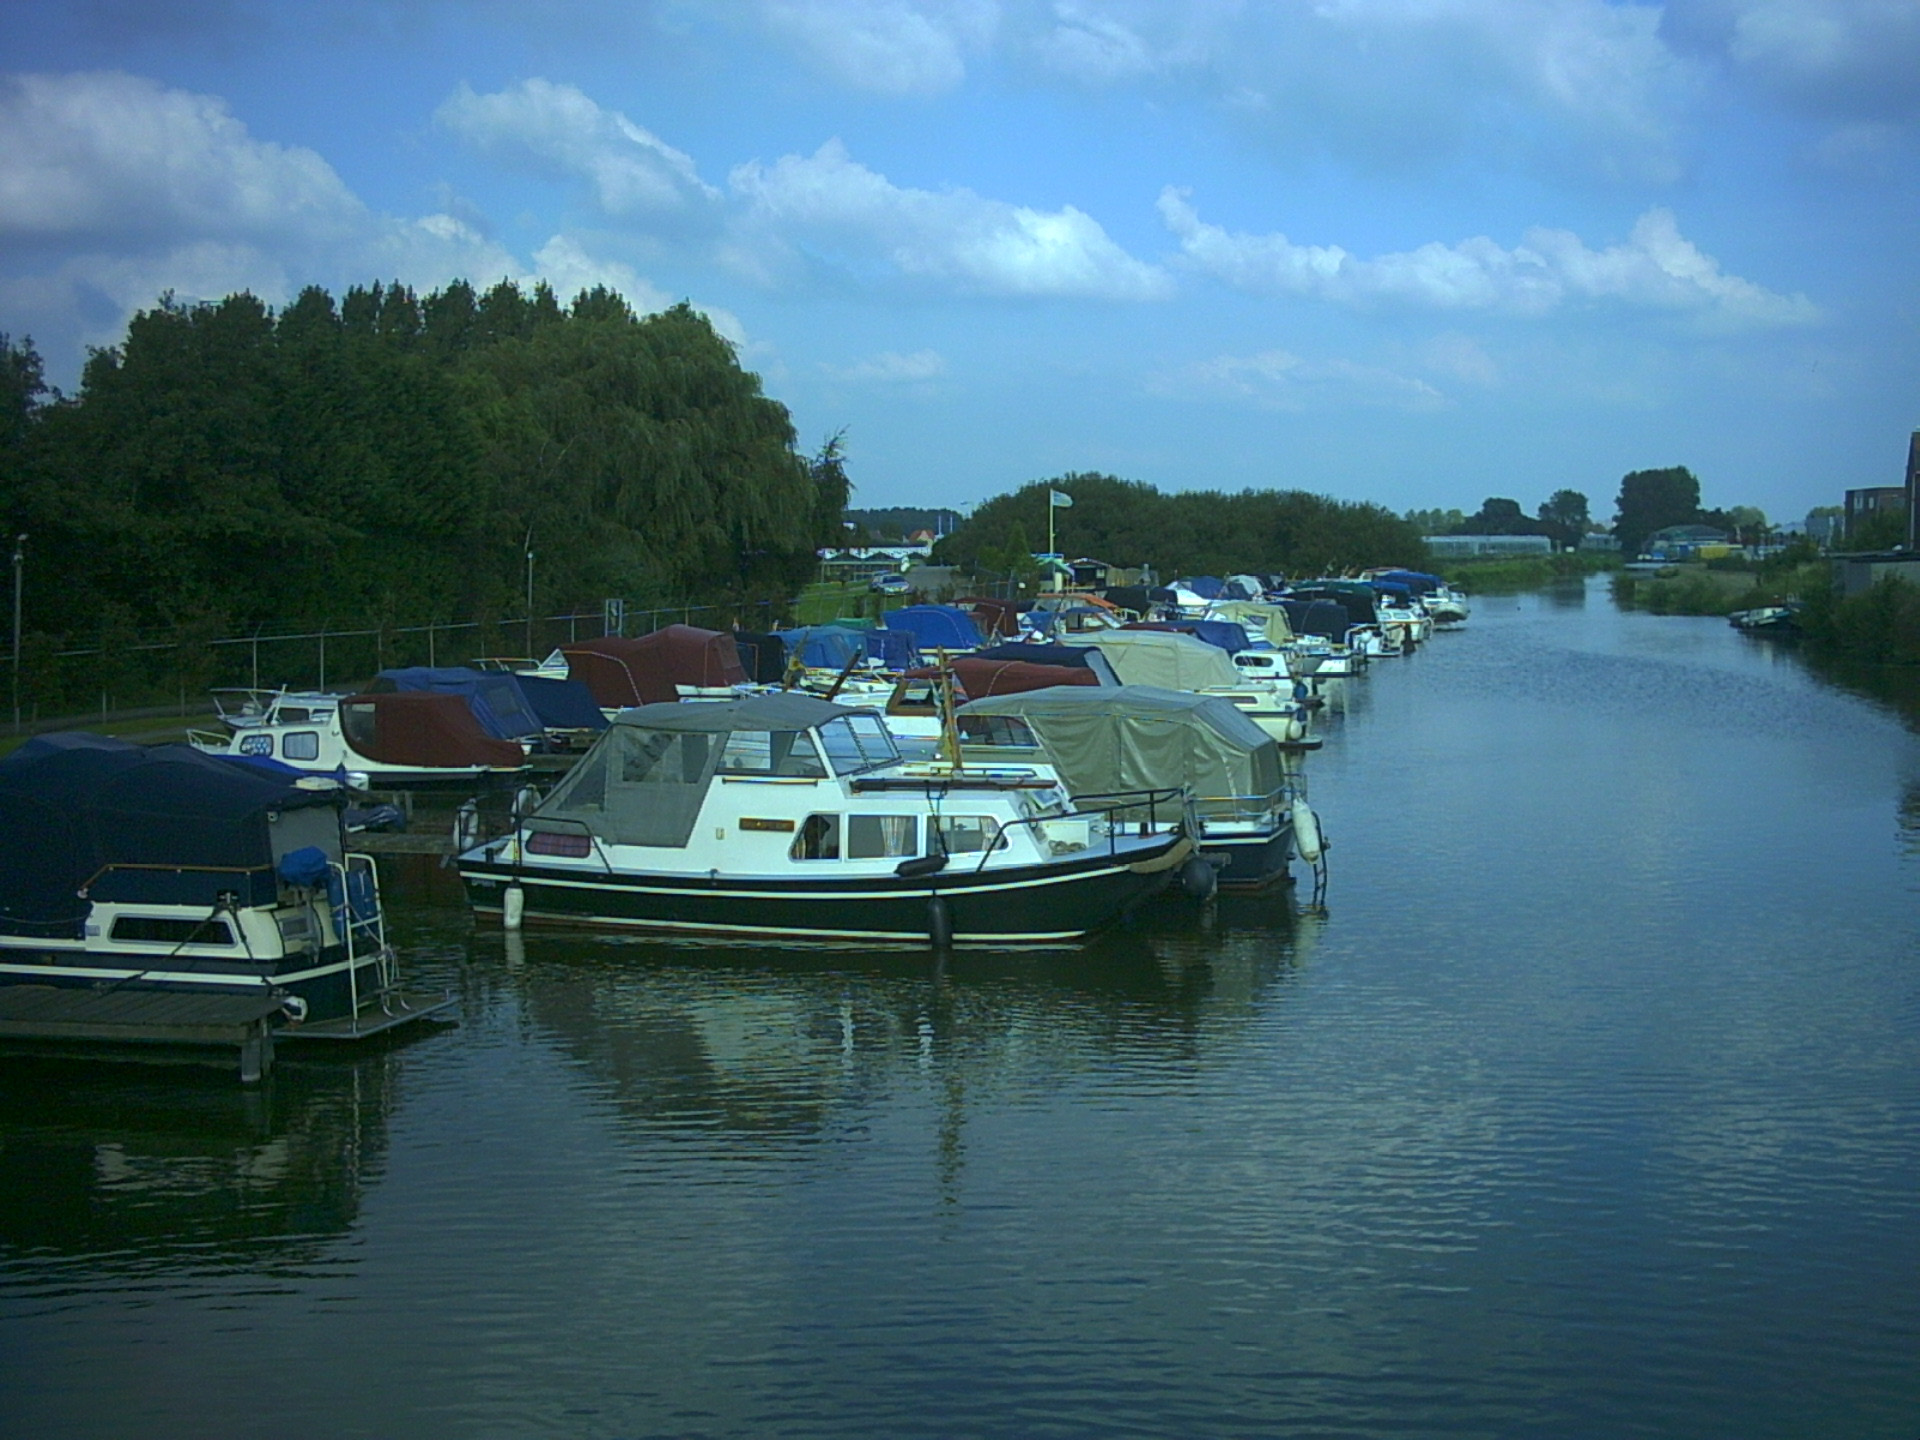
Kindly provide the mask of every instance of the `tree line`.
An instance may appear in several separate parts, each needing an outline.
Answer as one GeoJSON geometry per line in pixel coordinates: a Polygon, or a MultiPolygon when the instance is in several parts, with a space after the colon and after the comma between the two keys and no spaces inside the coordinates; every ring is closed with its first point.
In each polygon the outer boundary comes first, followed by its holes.
{"type": "Polygon", "coordinates": [[[28,627],[78,638],[157,627],[216,635],[313,627],[490,621],[527,614],[529,575],[538,614],[595,606],[613,595],[645,604],[790,598],[815,574],[816,546],[837,537],[849,488],[838,436],[809,458],[798,450],[793,422],[704,317],[684,303],[642,318],[615,292],[595,287],[564,306],[544,282],[528,293],[509,281],[482,292],[462,281],[422,296],[401,284],[352,287],[339,299],[314,286],[277,313],[249,293],[189,306],[166,298],[134,317],[120,346],[93,351],[71,398],[49,390],[33,345],[0,335],[0,508],[10,535],[27,534],[28,627]]]}
{"type": "Polygon", "coordinates": [[[1089,557],[1119,565],[1152,567],[1164,580],[1187,574],[1274,573],[1316,575],[1374,566],[1425,564],[1426,548],[1417,527],[1378,505],[1337,500],[1297,490],[1189,491],[1165,494],[1148,484],[1096,473],[1074,473],[1027,485],[983,503],[966,523],[936,545],[933,560],[996,575],[1029,570],[1031,552],[1048,537],[1048,492],[1061,491],[1073,504],[1054,510],[1055,543],[1068,558],[1089,557]]]}

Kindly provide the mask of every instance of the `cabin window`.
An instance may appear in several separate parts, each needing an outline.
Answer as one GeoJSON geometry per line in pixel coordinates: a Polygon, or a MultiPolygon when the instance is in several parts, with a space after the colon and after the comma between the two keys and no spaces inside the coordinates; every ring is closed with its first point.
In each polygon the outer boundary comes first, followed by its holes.
{"type": "Polygon", "coordinates": [[[818,732],[835,775],[857,774],[896,762],[899,758],[898,750],[880,717],[870,713],[858,713],[835,719],[819,727],[818,732]]]}
{"type": "Polygon", "coordinates": [[[344,735],[349,745],[364,753],[368,748],[376,744],[376,711],[374,705],[368,703],[341,706],[340,715],[344,735]]]}
{"type": "Polygon", "coordinates": [[[963,741],[971,744],[1029,748],[1037,748],[1039,743],[1023,718],[1009,715],[971,715],[963,713],[957,717],[963,741]]]}
{"type": "Polygon", "coordinates": [[[1008,841],[1001,835],[999,820],[989,816],[942,816],[936,821],[944,854],[978,853],[992,849],[1004,849],[1008,841]]]}
{"type": "Polygon", "coordinates": [[[281,706],[274,714],[274,723],[297,724],[310,723],[312,717],[307,707],[281,706]]]}
{"type": "Polygon", "coordinates": [[[641,733],[626,749],[622,757],[622,781],[632,784],[675,785],[703,785],[707,777],[707,766],[714,735],[698,732],[651,731],[641,733]]]}
{"type": "Polygon", "coordinates": [[[723,775],[823,779],[827,773],[805,731],[735,731],[728,735],[719,763],[718,772],[723,775]]]}
{"type": "Polygon", "coordinates": [[[235,942],[227,921],[209,918],[201,919],[129,915],[115,917],[109,937],[116,942],[129,942],[231,946],[235,942]]]}
{"type": "Polygon", "coordinates": [[[840,858],[840,816],[831,814],[812,814],[802,823],[790,848],[790,858],[797,860],[834,860],[840,858]]]}
{"type": "Polygon", "coordinates": [[[864,859],[914,856],[918,854],[918,817],[911,815],[853,815],[846,818],[848,859],[864,859]]]}
{"type": "Polygon", "coordinates": [[[248,756],[272,756],[273,740],[269,734],[250,734],[242,737],[239,746],[239,753],[248,756]]]}
{"type": "Polygon", "coordinates": [[[536,830],[528,834],[526,841],[526,850],[530,854],[572,858],[588,858],[593,852],[592,838],[586,833],[536,830]]]}
{"type": "Polygon", "coordinates": [[[316,731],[297,731],[288,733],[282,737],[281,745],[283,758],[290,761],[316,761],[319,754],[319,737],[316,731]]]}

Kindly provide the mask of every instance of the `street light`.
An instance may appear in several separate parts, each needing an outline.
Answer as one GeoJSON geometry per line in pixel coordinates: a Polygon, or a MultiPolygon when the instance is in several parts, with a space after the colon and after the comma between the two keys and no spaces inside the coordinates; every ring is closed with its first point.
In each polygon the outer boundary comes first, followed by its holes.
{"type": "Polygon", "coordinates": [[[529,658],[535,660],[539,658],[534,653],[534,564],[535,554],[530,546],[534,527],[530,526],[523,547],[525,551],[526,571],[527,638],[526,649],[529,658]]]}
{"type": "Polygon", "coordinates": [[[12,558],[13,578],[12,695],[13,726],[16,734],[20,727],[20,693],[19,689],[22,627],[22,603],[24,560],[24,546],[29,535],[22,533],[17,535],[15,548],[12,558]]]}

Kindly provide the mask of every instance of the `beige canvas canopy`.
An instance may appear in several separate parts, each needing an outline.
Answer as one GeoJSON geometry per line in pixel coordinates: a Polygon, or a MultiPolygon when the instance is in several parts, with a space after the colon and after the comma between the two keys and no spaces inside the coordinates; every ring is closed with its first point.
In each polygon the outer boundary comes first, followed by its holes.
{"type": "Polygon", "coordinates": [[[1277,647],[1290,643],[1297,638],[1282,607],[1255,601],[1223,601],[1212,604],[1207,617],[1236,621],[1252,631],[1262,634],[1268,643],[1277,647]]]}
{"type": "Polygon", "coordinates": [[[986,698],[963,705],[958,712],[964,736],[969,717],[1017,716],[1031,730],[1072,795],[1087,796],[1146,789],[1187,788],[1197,800],[1266,800],[1279,794],[1285,782],[1280,752],[1276,742],[1226,699],[1125,684],[1120,687],[1060,687],[986,698]]]}
{"type": "Polygon", "coordinates": [[[1166,631],[1101,630],[1075,637],[1078,641],[1099,648],[1124,686],[1144,685],[1173,690],[1199,690],[1216,687],[1235,687],[1244,682],[1227,651],[1186,634],[1166,631]]]}

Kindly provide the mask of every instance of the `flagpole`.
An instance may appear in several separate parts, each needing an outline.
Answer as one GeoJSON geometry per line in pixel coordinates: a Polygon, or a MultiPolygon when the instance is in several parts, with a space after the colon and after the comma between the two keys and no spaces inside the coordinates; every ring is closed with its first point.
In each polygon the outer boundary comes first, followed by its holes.
{"type": "Polygon", "coordinates": [[[1048,554],[1051,558],[1055,553],[1055,516],[1054,491],[1049,487],[1048,498],[1048,554]]]}

